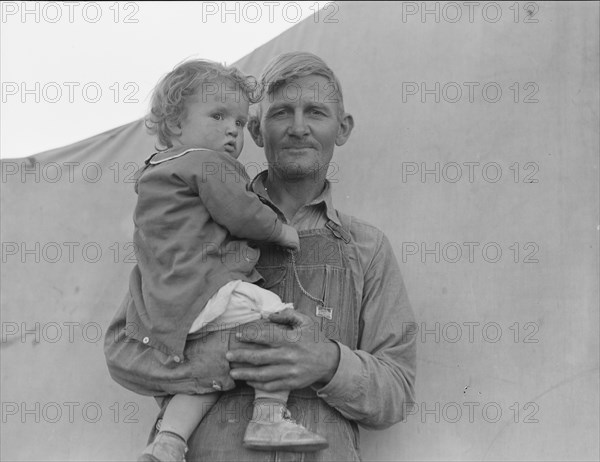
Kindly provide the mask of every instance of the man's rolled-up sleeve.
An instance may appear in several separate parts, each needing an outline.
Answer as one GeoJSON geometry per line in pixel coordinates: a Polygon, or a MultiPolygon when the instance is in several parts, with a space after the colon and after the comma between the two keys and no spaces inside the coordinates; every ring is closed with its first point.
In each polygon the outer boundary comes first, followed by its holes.
{"type": "Polygon", "coordinates": [[[317,390],[317,395],[350,420],[354,420],[365,428],[378,429],[386,428],[402,420],[407,407],[414,402],[414,386],[416,371],[416,343],[414,315],[409,302],[398,264],[388,239],[380,233],[376,250],[364,275],[364,281],[360,321],[358,350],[354,350],[336,341],[340,351],[340,358],[337,370],[330,382],[317,390]]]}

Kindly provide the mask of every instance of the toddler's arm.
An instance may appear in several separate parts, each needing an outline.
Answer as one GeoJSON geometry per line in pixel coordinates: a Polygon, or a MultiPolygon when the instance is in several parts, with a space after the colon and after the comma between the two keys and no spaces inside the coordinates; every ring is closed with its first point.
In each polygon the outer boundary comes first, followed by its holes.
{"type": "Polygon", "coordinates": [[[281,245],[298,249],[298,238],[295,229],[281,222],[274,211],[260,200],[256,194],[247,190],[248,176],[242,164],[229,155],[215,152],[208,152],[202,156],[201,165],[198,165],[198,158],[188,157],[196,164],[191,168],[193,180],[197,186],[198,194],[214,221],[228,229],[231,234],[237,237],[259,241],[275,242],[281,245]]]}

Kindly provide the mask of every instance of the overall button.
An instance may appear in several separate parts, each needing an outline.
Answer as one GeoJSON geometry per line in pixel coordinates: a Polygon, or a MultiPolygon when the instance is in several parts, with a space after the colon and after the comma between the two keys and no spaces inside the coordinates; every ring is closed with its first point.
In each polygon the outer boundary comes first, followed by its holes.
{"type": "Polygon", "coordinates": [[[178,356],[174,356],[173,359],[176,363],[180,363],[181,362],[181,358],[178,356]]]}
{"type": "Polygon", "coordinates": [[[148,344],[149,340],[149,337],[144,337],[142,341],[144,344],[148,344]]]}

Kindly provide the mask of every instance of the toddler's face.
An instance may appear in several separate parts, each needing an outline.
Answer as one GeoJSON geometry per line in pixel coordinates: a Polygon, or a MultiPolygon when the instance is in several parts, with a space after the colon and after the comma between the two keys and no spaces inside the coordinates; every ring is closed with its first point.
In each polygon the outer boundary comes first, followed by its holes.
{"type": "Polygon", "coordinates": [[[190,99],[187,105],[187,115],[181,125],[181,135],[173,142],[184,145],[192,145],[218,151],[224,151],[237,159],[243,147],[244,136],[243,130],[248,118],[249,103],[240,90],[234,90],[232,82],[216,82],[204,84],[202,89],[195,97],[190,99]]]}

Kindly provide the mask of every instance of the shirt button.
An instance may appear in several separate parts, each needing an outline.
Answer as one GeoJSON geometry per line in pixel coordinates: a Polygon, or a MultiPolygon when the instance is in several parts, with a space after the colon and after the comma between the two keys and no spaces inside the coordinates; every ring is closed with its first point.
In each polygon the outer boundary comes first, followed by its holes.
{"type": "Polygon", "coordinates": [[[174,356],[173,359],[176,363],[180,363],[181,362],[181,358],[178,356],[174,356]]]}
{"type": "Polygon", "coordinates": [[[142,341],[145,345],[146,344],[149,342],[149,337],[144,337],[142,341]]]}

